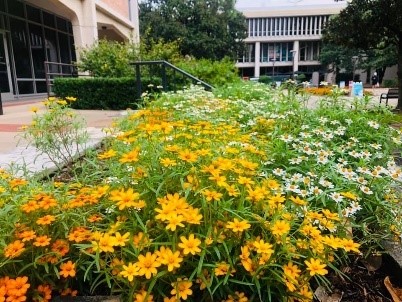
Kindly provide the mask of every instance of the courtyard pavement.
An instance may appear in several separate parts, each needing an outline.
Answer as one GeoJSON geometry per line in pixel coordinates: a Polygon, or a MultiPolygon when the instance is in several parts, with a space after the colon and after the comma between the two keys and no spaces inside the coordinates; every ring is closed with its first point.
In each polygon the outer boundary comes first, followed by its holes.
{"type": "MultiPolygon", "coordinates": [[[[31,108],[38,108],[37,114],[41,114],[46,110],[43,104],[45,97],[35,99],[11,101],[3,102],[3,115],[0,115],[0,168],[10,169],[14,166],[19,167],[24,166],[33,173],[48,169],[52,169],[54,165],[46,156],[39,155],[37,151],[33,146],[29,146],[27,142],[23,140],[21,136],[22,132],[21,127],[31,124],[34,114],[31,108]]],[[[90,136],[90,140],[85,147],[90,147],[99,143],[107,134],[102,129],[111,127],[114,121],[123,115],[126,111],[96,110],[75,110],[86,122],[86,130],[90,136]]]]}

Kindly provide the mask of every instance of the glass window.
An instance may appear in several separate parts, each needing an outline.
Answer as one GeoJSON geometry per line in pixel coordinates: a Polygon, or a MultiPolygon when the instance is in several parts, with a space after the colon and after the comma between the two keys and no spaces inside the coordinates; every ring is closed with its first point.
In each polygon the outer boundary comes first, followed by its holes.
{"type": "Polygon", "coordinates": [[[56,17],[57,22],[57,26],[58,30],[66,32],[68,32],[67,22],[68,21],[59,17],[56,17]]]}
{"type": "Polygon", "coordinates": [[[41,23],[41,11],[38,9],[34,7],[28,5],[26,6],[27,12],[27,17],[29,21],[32,21],[37,23],[41,23]]]}
{"type": "MultiPolygon", "coordinates": [[[[58,45],[57,41],[56,32],[53,30],[46,28],[45,29],[45,44],[46,60],[50,62],[59,62],[58,45]]],[[[50,68],[49,66],[50,71],[54,73],[58,72],[58,68],[57,65],[50,65],[50,68]]]]}
{"type": "Polygon", "coordinates": [[[19,94],[33,94],[34,92],[33,85],[33,81],[18,81],[18,86],[19,94]]]}
{"type": "Polygon", "coordinates": [[[43,14],[43,21],[44,25],[54,28],[56,27],[55,24],[55,16],[51,14],[44,11],[42,12],[43,14]]]}
{"type": "Polygon", "coordinates": [[[71,63],[70,53],[70,49],[68,35],[64,34],[59,32],[58,34],[60,51],[60,62],[63,63],[71,63]]]}
{"type": "Polygon", "coordinates": [[[15,65],[17,77],[22,78],[32,78],[31,65],[30,57],[30,53],[28,37],[26,29],[26,22],[12,18],[10,18],[11,37],[14,55],[15,61],[15,65]]]}
{"type": "Polygon", "coordinates": [[[77,61],[76,57],[75,48],[74,40],[73,36],[69,36],[69,43],[71,50],[71,60],[72,62],[76,62],[77,61]]]}
{"type": "Polygon", "coordinates": [[[22,2],[15,0],[9,0],[7,1],[8,7],[8,12],[12,15],[13,15],[24,18],[25,17],[24,10],[24,6],[22,2]]]}
{"type": "Polygon", "coordinates": [[[37,81],[35,82],[36,86],[36,92],[39,93],[45,93],[47,92],[47,88],[46,81],[37,81]]]}
{"type": "Polygon", "coordinates": [[[34,72],[36,78],[45,78],[44,64],[45,58],[45,50],[43,38],[42,29],[39,25],[29,24],[30,37],[31,45],[31,50],[33,62],[34,72]]]}
{"type": "Polygon", "coordinates": [[[1,12],[5,12],[5,5],[4,0],[0,0],[0,10],[1,12]]]}
{"type": "Polygon", "coordinates": [[[69,21],[67,21],[68,33],[73,34],[73,32],[72,23],[69,21]]]}

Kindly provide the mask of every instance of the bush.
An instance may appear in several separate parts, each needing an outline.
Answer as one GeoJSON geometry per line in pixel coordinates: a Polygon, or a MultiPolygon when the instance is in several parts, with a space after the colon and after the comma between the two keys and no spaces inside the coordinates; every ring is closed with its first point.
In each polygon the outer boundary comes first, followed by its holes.
{"type": "Polygon", "coordinates": [[[80,61],[78,65],[79,70],[84,71],[88,71],[92,76],[99,77],[126,77],[133,74],[132,68],[129,63],[134,60],[135,54],[135,49],[132,44],[115,42],[115,41],[100,40],[95,45],[81,50],[80,57],[80,61]]]}
{"type": "Polygon", "coordinates": [[[61,98],[72,97],[76,97],[77,101],[71,104],[73,109],[100,109],[121,110],[129,108],[136,108],[138,101],[136,98],[137,93],[136,89],[135,80],[132,78],[57,78],[54,82],[54,91],[57,96],[61,98]]]}
{"type": "Polygon", "coordinates": [[[385,88],[393,88],[398,87],[398,84],[397,79],[388,80],[387,78],[387,80],[383,80],[382,86],[385,88]]]}
{"type": "Polygon", "coordinates": [[[235,66],[234,62],[227,58],[220,61],[213,61],[208,59],[204,59],[196,60],[195,59],[185,60],[177,63],[177,66],[182,69],[205,82],[213,86],[223,86],[229,83],[239,82],[240,80],[237,69],[235,66]]]}
{"type": "Polygon", "coordinates": [[[148,46],[143,43],[139,45],[131,43],[121,43],[113,41],[99,40],[97,43],[87,48],[82,49],[80,53],[80,62],[77,64],[80,71],[88,72],[95,77],[128,77],[133,75],[133,69],[130,65],[131,62],[142,60],[144,61],[157,60],[165,60],[174,63],[182,59],[179,50],[179,44],[177,41],[167,42],[160,40],[148,42],[148,46]]]}
{"type": "Polygon", "coordinates": [[[258,80],[258,82],[266,84],[270,84],[274,82],[273,81],[271,77],[267,76],[260,76],[258,80]]]}

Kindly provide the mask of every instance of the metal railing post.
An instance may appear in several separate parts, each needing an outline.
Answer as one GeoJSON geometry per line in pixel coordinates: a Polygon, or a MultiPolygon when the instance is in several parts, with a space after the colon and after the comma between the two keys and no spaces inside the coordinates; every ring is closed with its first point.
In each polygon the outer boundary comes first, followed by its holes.
{"type": "Polygon", "coordinates": [[[166,66],[164,62],[162,65],[162,81],[163,91],[168,91],[167,77],[166,72],[166,66]]]}
{"type": "Polygon", "coordinates": [[[136,82],[137,98],[140,99],[141,97],[142,92],[141,89],[142,91],[141,82],[141,78],[140,65],[136,65],[135,67],[136,73],[136,82]]]}

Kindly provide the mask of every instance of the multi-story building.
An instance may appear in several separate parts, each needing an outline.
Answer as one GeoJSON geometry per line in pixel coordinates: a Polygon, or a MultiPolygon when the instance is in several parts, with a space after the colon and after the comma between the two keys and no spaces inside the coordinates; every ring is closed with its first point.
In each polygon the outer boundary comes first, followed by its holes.
{"type": "Polygon", "coordinates": [[[246,16],[247,24],[246,52],[238,60],[237,66],[243,77],[259,77],[266,74],[277,79],[293,77],[294,74],[305,74],[308,80],[314,72],[318,72],[324,80],[325,66],[323,69],[319,61],[322,33],[323,28],[331,15],[336,14],[346,5],[346,1],[336,2],[332,0],[308,0],[302,1],[298,0],[266,0],[244,1],[239,0],[236,7],[246,16]]]}
{"type": "Polygon", "coordinates": [[[47,92],[44,61],[48,61],[69,64],[77,60],[80,48],[92,45],[99,38],[121,41],[131,40],[135,42],[139,42],[138,11],[138,5],[137,0],[0,0],[0,87],[3,100],[17,98],[21,96],[28,96],[47,92]]]}

